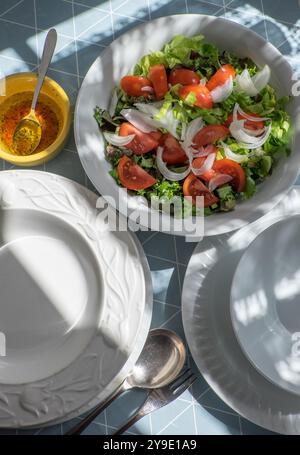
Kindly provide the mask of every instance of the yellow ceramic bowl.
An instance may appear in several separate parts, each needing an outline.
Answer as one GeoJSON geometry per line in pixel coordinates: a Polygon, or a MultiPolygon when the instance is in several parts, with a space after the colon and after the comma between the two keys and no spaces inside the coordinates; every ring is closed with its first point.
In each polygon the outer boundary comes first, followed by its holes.
{"type": "MultiPolygon", "coordinates": [[[[61,86],[53,80],[47,77],[46,76],[40,93],[42,93],[50,98],[55,102],[61,113],[61,126],[58,135],[53,143],[46,149],[34,154],[27,156],[22,156],[11,154],[6,151],[0,146],[0,158],[1,158],[17,166],[35,166],[46,162],[55,157],[63,148],[69,132],[71,124],[71,114],[70,101],[67,94],[61,86]]],[[[6,77],[6,87],[5,96],[0,96],[0,105],[11,96],[23,92],[34,91],[37,78],[36,74],[29,72],[23,72],[25,73],[14,74],[6,77]]]]}

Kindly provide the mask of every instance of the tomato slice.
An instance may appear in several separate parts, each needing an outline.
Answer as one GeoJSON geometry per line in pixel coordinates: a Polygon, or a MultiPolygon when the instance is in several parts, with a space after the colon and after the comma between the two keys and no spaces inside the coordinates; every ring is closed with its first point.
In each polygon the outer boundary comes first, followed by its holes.
{"type": "Polygon", "coordinates": [[[231,64],[226,64],[220,67],[216,72],[209,80],[206,84],[207,89],[210,91],[214,90],[217,87],[222,85],[228,80],[231,75],[233,80],[235,77],[235,71],[231,64]]]}
{"type": "Polygon", "coordinates": [[[162,132],[158,131],[153,131],[149,133],[152,138],[156,141],[159,145],[163,139],[164,135],[162,132]]]}
{"type": "Polygon", "coordinates": [[[160,143],[163,147],[164,148],[162,156],[163,161],[170,165],[180,164],[185,162],[187,160],[187,156],[183,149],[177,140],[171,134],[167,133],[163,137],[160,143]]]}
{"type": "Polygon", "coordinates": [[[191,196],[192,198],[193,204],[198,205],[196,206],[202,207],[196,200],[196,196],[204,196],[204,202],[203,206],[205,208],[217,203],[219,200],[214,194],[210,192],[206,186],[202,183],[200,179],[196,177],[193,173],[190,173],[184,182],[183,187],[183,192],[185,196],[191,196]]]}
{"type": "MultiPolygon", "coordinates": [[[[211,169],[207,171],[199,176],[200,179],[206,181],[204,182],[209,182],[216,174],[215,170],[212,167],[211,169]]],[[[196,168],[201,168],[205,161],[207,157],[198,157],[193,160],[193,167],[196,168]]],[[[217,149],[216,150],[217,152],[217,149]]]]}
{"type": "Polygon", "coordinates": [[[222,125],[208,125],[204,127],[194,136],[193,141],[197,147],[206,146],[204,145],[212,144],[219,140],[224,139],[228,136],[229,132],[229,130],[226,126],[222,125]]]}
{"type": "Polygon", "coordinates": [[[162,99],[168,91],[168,83],[166,70],[164,65],[162,64],[158,64],[151,67],[150,68],[149,74],[148,76],[153,85],[154,90],[156,98],[157,99],[162,99]]]}
{"type": "Polygon", "coordinates": [[[194,105],[201,108],[209,109],[213,107],[213,101],[210,92],[206,87],[206,86],[202,84],[197,84],[199,85],[186,85],[180,88],[179,93],[179,95],[184,101],[190,93],[194,93],[196,98],[194,105]]]}
{"type": "Polygon", "coordinates": [[[139,155],[144,154],[154,149],[158,146],[158,141],[152,137],[151,133],[145,133],[141,131],[128,122],[124,122],[121,126],[119,130],[119,136],[127,136],[132,134],[136,134],[134,138],[130,143],[126,145],[126,148],[132,150],[134,154],[139,155]]]}
{"type": "Polygon", "coordinates": [[[233,179],[228,183],[233,186],[234,190],[238,192],[242,192],[244,190],[246,182],[246,176],[244,171],[242,167],[236,162],[229,159],[225,158],[220,160],[215,161],[213,168],[217,173],[230,175],[233,179]]]}
{"type": "Polygon", "coordinates": [[[168,80],[171,85],[181,84],[182,85],[196,85],[200,83],[200,79],[197,73],[192,70],[184,68],[175,68],[171,70],[168,80]]]}
{"type": "Polygon", "coordinates": [[[156,183],[156,179],[153,177],[131,159],[124,155],[119,161],[117,169],[119,179],[122,185],[128,189],[133,190],[137,190],[144,189],[150,187],[156,183]]]}
{"type": "Polygon", "coordinates": [[[137,97],[141,96],[148,97],[151,95],[148,91],[142,91],[143,87],[152,87],[152,84],[150,80],[141,76],[132,76],[128,75],[130,76],[125,76],[121,79],[120,84],[121,87],[128,95],[132,96],[137,97]]]}
{"type": "MultiPolygon", "coordinates": [[[[263,120],[259,121],[254,121],[246,119],[245,124],[245,128],[249,129],[253,131],[256,131],[264,128],[264,122],[263,120]]],[[[233,114],[230,114],[227,118],[226,123],[225,121],[225,126],[229,127],[233,120],[233,114]]],[[[238,113],[237,117],[239,121],[240,120],[245,119],[245,117],[238,113]]],[[[257,114],[251,114],[253,113],[249,114],[254,117],[260,118],[261,117],[257,114]]]]}

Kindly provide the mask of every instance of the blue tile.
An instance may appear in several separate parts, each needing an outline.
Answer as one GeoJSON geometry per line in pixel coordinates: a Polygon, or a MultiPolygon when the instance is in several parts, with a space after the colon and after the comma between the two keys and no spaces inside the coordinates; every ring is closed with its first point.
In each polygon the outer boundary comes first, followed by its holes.
{"type": "Polygon", "coordinates": [[[188,3],[188,12],[191,13],[203,14],[212,15],[218,16],[224,14],[225,11],[223,5],[218,4],[215,2],[208,3],[208,2],[196,0],[189,0],[188,3]]]}
{"type": "Polygon", "coordinates": [[[247,435],[273,435],[278,434],[265,429],[243,418],[241,418],[241,426],[242,434],[247,435]]]}
{"type": "Polygon", "coordinates": [[[176,242],[177,254],[178,262],[187,265],[194,250],[197,245],[197,243],[193,242],[188,242],[186,241],[184,236],[176,236],[176,242]]]}
{"type": "Polygon", "coordinates": [[[300,6],[298,0],[289,0],[284,8],[282,0],[263,0],[264,11],[266,15],[278,20],[285,21],[291,23],[295,23],[300,17],[300,6]]]}
{"type": "Polygon", "coordinates": [[[62,435],[62,425],[60,424],[56,425],[54,425],[45,427],[40,430],[37,434],[40,435],[62,435]]]}
{"type": "Polygon", "coordinates": [[[158,410],[152,414],[152,420],[153,434],[182,434],[183,427],[185,434],[192,434],[186,432],[190,431],[195,435],[195,427],[193,422],[191,421],[192,415],[189,411],[191,405],[189,402],[185,402],[178,400],[176,400],[171,403],[163,408],[158,410]],[[188,422],[188,426],[186,423],[183,422],[188,422]]]}
{"type": "Polygon", "coordinates": [[[213,410],[209,410],[198,405],[195,408],[195,416],[198,434],[203,435],[240,435],[240,429],[239,420],[238,416],[230,415],[217,411],[213,410]]]}
{"type": "Polygon", "coordinates": [[[77,154],[72,152],[68,152],[63,150],[55,159],[47,163],[46,164],[46,168],[47,172],[55,173],[70,178],[83,185],[85,184],[85,174],[77,154]]]}
{"type": "Polygon", "coordinates": [[[125,393],[121,396],[107,408],[106,412],[107,422],[108,426],[117,428],[124,424],[125,421],[142,405],[145,400],[146,396],[146,392],[142,390],[137,389],[125,393]]]}
{"type": "Polygon", "coordinates": [[[82,434],[85,435],[106,435],[106,430],[105,426],[99,425],[100,424],[91,423],[84,431],[82,434]]]}
{"type": "Polygon", "coordinates": [[[178,313],[179,309],[178,307],[168,305],[154,300],[153,305],[153,312],[151,325],[151,329],[160,327],[163,322],[168,320],[173,317],[178,313]]]}
{"type": "Polygon", "coordinates": [[[83,7],[79,5],[74,5],[74,9],[75,13],[74,21],[75,33],[76,39],[93,43],[101,44],[102,46],[106,46],[112,41],[113,37],[113,32],[111,20],[111,16],[107,12],[94,9],[88,9],[83,7]]]}
{"type": "MultiPolygon", "coordinates": [[[[30,28],[21,25],[9,23],[4,21],[0,19],[0,56],[7,57],[8,60],[13,59],[20,60],[30,64],[37,65],[37,52],[36,41],[34,35],[34,30],[30,28]]],[[[5,65],[0,69],[6,73],[5,65]]]]}
{"type": "Polygon", "coordinates": [[[77,40],[77,49],[78,67],[80,76],[84,77],[87,72],[92,64],[101,54],[101,52],[105,49],[97,44],[90,44],[83,41],[77,40]]]}
{"type": "Polygon", "coordinates": [[[21,22],[22,24],[30,26],[34,28],[35,26],[34,4],[34,0],[28,0],[20,2],[16,0],[13,2],[10,0],[1,0],[0,13],[1,18],[7,20],[15,22],[21,22]]]}
{"type": "Polygon", "coordinates": [[[150,6],[151,16],[152,19],[168,15],[176,14],[187,13],[187,10],[185,2],[181,0],[170,1],[168,0],[162,0],[160,1],[152,1],[150,6]]]}
{"type": "Polygon", "coordinates": [[[139,0],[138,2],[134,0],[129,0],[125,2],[122,0],[112,0],[111,2],[112,10],[114,14],[119,15],[145,20],[145,18],[149,19],[149,15],[148,0],[139,0]]]}
{"type": "Polygon", "coordinates": [[[266,26],[268,38],[268,41],[272,43],[275,47],[282,45],[284,41],[286,41],[287,37],[290,33],[289,34],[289,29],[287,24],[280,24],[278,23],[276,24],[270,21],[266,20],[266,26]]]}
{"type": "Polygon", "coordinates": [[[71,2],[66,2],[62,0],[51,0],[50,4],[48,0],[37,0],[36,3],[37,25],[40,29],[46,30],[52,27],[56,28],[58,32],[60,32],[65,35],[72,38],[74,37],[73,22],[72,6],[71,2]]]}
{"type": "Polygon", "coordinates": [[[148,260],[151,272],[152,277],[154,298],[160,301],[170,303],[171,305],[180,306],[181,302],[181,293],[178,278],[178,273],[176,265],[170,262],[159,259],[148,257],[148,260]]]}
{"type": "Polygon", "coordinates": [[[203,395],[199,400],[199,403],[203,406],[209,408],[211,408],[232,414],[236,414],[236,412],[225,403],[211,388],[210,390],[203,395]]]}
{"type": "Polygon", "coordinates": [[[159,233],[154,237],[150,238],[144,245],[144,249],[146,254],[152,256],[161,257],[159,258],[167,259],[171,261],[176,262],[175,246],[174,241],[174,236],[167,234],[159,233]]]}

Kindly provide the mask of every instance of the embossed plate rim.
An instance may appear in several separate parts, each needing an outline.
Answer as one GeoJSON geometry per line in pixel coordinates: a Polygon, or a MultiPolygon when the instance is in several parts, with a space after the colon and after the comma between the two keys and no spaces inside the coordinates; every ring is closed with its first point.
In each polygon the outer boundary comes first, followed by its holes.
{"type": "MultiPolygon", "coordinates": [[[[147,260],[138,239],[131,233],[127,231],[122,238],[127,239],[126,250],[128,254],[134,253],[132,261],[137,261],[138,266],[143,285],[141,289],[143,301],[141,305],[141,313],[135,335],[132,340],[126,359],[112,378],[99,393],[97,389],[99,385],[98,381],[95,382],[95,390],[91,392],[89,387],[89,395],[71,407],[62,412],[57,408],[62,408],[60,400],[56,401],[56,408],[49,410],[45,401],[45,397],[38,386],[34,384],[25,396],[25,400],[29,406],[33,399],[40,401],[39,410],[31,409],[31,412],[27,412],[27,417],[18,415],[14,416],[10,411],[15,403],[11,398],[7,399],[2,386],[0,396],[0,426],[4,428],[21,428],[43,426],[67,420],[85,411],[86,407],[95,405],[94,403],[102,401],[112,393],[121,383],[132,368],[138,357],[144,345],[150,327],[152,312],[152,288],[150,271],[147,260]]],[[[2,207],[8,208],[9,200],[14,197],[7,189],[8,180],[15,177],[17,181],[31,177],[36,182],[39,176],[42,182],[46,181],[56,182],[59,187],[58,193],[65,188],[69,188],[80,202],[84,200],[94,210],[98,196],[90,190],[75,182],[65,177],[41,171],[25,170],[9,170],[1,172],[0,181],[0,199],[2,207]]],[[[49,387],[55,387],[55,375],[42,382],[49,387]]],[[[20,207],[20,193],[14,207],[20,207]]],[[[94,358],[89,359],[89,363],[94,365],[94,358]]],[[[63,197],[69,197],[69,195],[63,192],[63,197]]],[[[63,218],[69,225],[71,221],[63,218]]],[[[108,230],[105,235],[112,235],[108,230]]],[[[124,242],[114,242],[119,245],[124,242]]]]}

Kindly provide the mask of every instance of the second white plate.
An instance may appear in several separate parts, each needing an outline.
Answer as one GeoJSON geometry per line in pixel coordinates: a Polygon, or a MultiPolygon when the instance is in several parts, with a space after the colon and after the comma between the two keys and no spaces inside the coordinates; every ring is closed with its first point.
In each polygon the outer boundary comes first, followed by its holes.
{"type": "Polygon", "coordinates": [[[237,340],[233,329],[230,312],[230,297],[232,280],[238,263],[246,248],[260,233],[279,220],[300,213],[300,188],[295,187],[270,213],[252,224],[231,235],[218,236],[205,239],[197,245],[188,266],[184,282],[182,298],[184,331],[193,357],[200,371],[213,390],[232,408],[246,418],[259,425],[275,432],[286,434],[300,434],[300,397],[275,385],[258,372],[244,355],[237,340]]]}
{"type": "Polygon", "coordinates": [[[300,216],[296,215],[284,219],[274,224],[260,234],[245,251],[237,267],[232,284],[231,299],[231,313],[234,330],[243,350],[255,367],[270,380],[285,389],[300,395],[300,339],[300,309],[299,302],[300,284],[299,280],[300,266],[300,216]]]}

